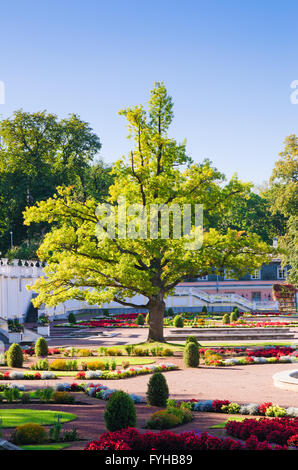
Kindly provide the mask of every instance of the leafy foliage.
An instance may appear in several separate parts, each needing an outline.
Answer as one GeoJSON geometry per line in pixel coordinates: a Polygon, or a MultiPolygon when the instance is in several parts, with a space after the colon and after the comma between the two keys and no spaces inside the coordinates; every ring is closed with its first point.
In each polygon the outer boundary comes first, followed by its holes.
{"type": "Polygon", "coordinates": [[[200,354],[199,353],[199,349],[197,345],[193,342],[188,342],[185,347],[184,350],[183,354],[184,364],[186,367],[198,367],[199,363],[200,354]]]}
{"type": "Polygon", "coordinates": [[[39,337],[35,344],[35,355],[39,357],[47,357],[48,353],[48,345],[46,340],[42,337],[39,337]]]}
{"type": "Polygon", "coordinates": [[[118,430],[136,426],[136,410],[135,405],[131,397],[126,393],[122,391],[115,391],[111,396],[108,401],[104,415],[105,423],[108,431],[116,431],[118,430]]]}
{"type": "Polygon", "coordinates": [[[19,344],[15,343],[13,343],[10,347],[7,354],[7,365],[10,367],[21,368],[23,365],[24,358],[23,357],[23,353],[21,348],[19,344]]]}
{"type": "Polygon", "coordinates": [[[175,286],[187,278],[212,273],[221,274],[224,268],[232,269],[237,276],[258,269],[267,259],[272,250],[256,234],[232,229],[221,230],[219,218],[230,206],[233,196],[246,198],[251,187],[234,177],[226,184],[224,176],[206,160],[199,164],[194,164],[186,153],[185,143],[178,143],[167,134],[173,118],[173,102],[162,83],[156,83],[152,90],[147,113],[141,105],[125,109],[120,112],[128,121],[129,136],[136,144],[127,159],[123,158],[115,163],[112,172],[115,181],[110,187],[107,201],[111,206],[111,217],[119,215],[118,199],[126,197],[126,204],[142,204],[149,213],[151,203],[160,208],[168,204],[190,204],[193,209],[198,202],[204,206],[204,227],[202,248],[189,251],[189,239],[200,231],[191,219],[191,231],[189,236],[174,237],[172,222],[170,227],[169,238],[161,236],[161,227],[158,223],[158,238],[143,238],[142,231],[148,232],[150,226],[131,215],[127,216],[127,232],[135,235],[131,238],[125,238],[116,223],[114,236],[108,238],[104,223],[106,215],[97,210],[98,203],[94,197],[89,197],[83,202],[72,188],[58,188],[58,194],[27,209],[25,213],[25,223],[51,224],[52,228],[45,236],[38,253],[40,259],[47,262],[46,270],[47,278],[39,279],[32,288],[40,294],[34,301],[36,307],[44,302],[51,306],[72,298],[87,301],[90,305],[113,301],[122,305],[149,309],[149,340],[163,341],[163,319],[165,308],[165,298],[172,293],[175,286]],[[138,305],[129,300],[137,294],[145,297],[148,301],[143,305],[138,305]]]}
{"type": "Polygon", "coordinates": [[[148,383],[147,394],[146,392],[147,400],[148,404],[155,406],[165,406],[169,395],[169,391],[167,383],[165,378],[163,374],[157,372],[152,375],[148,383]]]}

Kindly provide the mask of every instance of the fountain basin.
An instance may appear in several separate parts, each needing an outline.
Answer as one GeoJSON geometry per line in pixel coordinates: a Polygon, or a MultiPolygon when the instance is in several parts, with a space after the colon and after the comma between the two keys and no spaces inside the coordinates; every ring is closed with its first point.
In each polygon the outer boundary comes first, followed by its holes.
{"type": "Polygon", "coordinates": [[[275,386],[279,388],[291,391],[295,391],[298,392],[298,369],[293,369],[295,370],[288,370],[274,374],[273,377],[273,381],[275,386]]]}

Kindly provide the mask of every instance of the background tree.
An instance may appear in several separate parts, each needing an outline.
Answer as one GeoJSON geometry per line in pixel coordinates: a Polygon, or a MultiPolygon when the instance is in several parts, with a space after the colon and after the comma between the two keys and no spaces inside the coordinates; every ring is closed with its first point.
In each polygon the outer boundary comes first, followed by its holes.
{"type": "MultiPolygon", "coordinates": [[[[149,205],[153,203],[160,207],[166,204],[203,204],[205,217],[209,224],[204,232],[202,248],[197,250],[188,250],[189,237],[174,238],[172,225],[169,238],[140,238],[140,228],[134,216],[127,217],[129,222],[135,221],[137,238],[122,238],[117,228],[113,237],[97,237],[97,224],[103,221],[103,215],[96,215],[97,201],[91,197],[82,203],[70,188],[60,188],[56,196],[27,209],[25,213],[25,223],[53,223],[52,230],[46,235],[37,255],[48,264],[45,270],[48,277],[39,279],[33,287],[39,294],[34,302],[36,306],[44,302],[48,305],[54,305],[71,298],[83,299],[92,304],[115,301],[122,305],[149,309],[149,331],[148,340],[163,341],[163,319],[165,308],[165,298],[172,293],[176,285],[188,277],[202,276],[212,272],[222,273],[224,268],[232,269],[236,275],[252,272],[268,259],[269,248],[256,234],[228,229],[223,231],[209,225],[213,215],[226,212],[234,195],[246,197],[250,186],[242,183],[235,177],[225,184],[223,175],[206,161],[200,164],[193,164],[187,155],[184,143],[178,143],[167,134],[173,118],[173,103],[163,84],[156,83],[151,93],[148,114],[141,105],[119,112],[128,120],[129,136],[136,143],[128,158],[124,157],[113,166],[114,182],[110,187],[108,202],[113,206],[116,217],[118,213],[117,203],[119,196],[126,197],[127,204],[139,203],[149,210],[149,205]],[[144,302],[141,306],[132,299],[137,293],[143,296],[144,302]]],[[[192,220],[192,236],[196,229],[192,220]]],[[[159,236],[161,228],[159,223],[159,236]]]]}
{"type": "Polygon", "coordinates": [[[12,117],[4,120],[0,124],[0,135],[2,143],[0,149],[0,250],[4,254],[10,244],[10,231],[13,231],[13,240],[15,245],[21,245],[26,238],[26,246],[21,246],[16,250],[21,254],[34,253],[36,242],[35,238],[40,239],[44,226],[33,226],[28,229],[24,228],[22,213],[27,205],[31,205],[38,201],[46,199],[54,194],[57,186],[64,185],[73,185],[86,198],[90,192],[95,197],[103,192],[107,193],[107,186],[112,178],[108,177],[109,169],[99,159],[93,167],[92,162],[102,146],[99,139],[86,122],[82,121],[77,115],[73,114],[67,118],[59,120],[56,115],[43,112],[30,113],[19,110],[14,113],[12,117]]]}
{"type": "Polygon", "coordinates": [[[282,266],[291,265],[287,280],[298,287],[298,220],[297,216],[298,210],[298,139],[296,135],[290,135],[285,140],[285,146],[284,151],[280,153],[280,158],[276,163],[271,176],[270,181],[271,185],[266,195],[269,199],[271,203],[271,210],[274,215],[279,211],[286,219],[286,232],[283,236],[279,238],[279,247],[281,248],[282,266]]]}

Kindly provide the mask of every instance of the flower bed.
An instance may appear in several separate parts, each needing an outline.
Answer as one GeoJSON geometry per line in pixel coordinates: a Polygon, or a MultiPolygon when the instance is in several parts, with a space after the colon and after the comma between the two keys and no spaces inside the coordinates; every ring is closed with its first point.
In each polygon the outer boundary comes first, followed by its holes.
{"type": "Polygon", "coordinates": [[[148,365],[141,367],[131,367],[127,369],[121,369],[114,371],[103,371],[99,370],[95,371],[81,371],[76,374],[76,379],[84,380],[104,379],[120,379],[132,377],[139,375],[143,375],[152,373],[157,372],[164,372],[178,369],[178,365],[166,363],[168,364],[152,365],[148,365]]]}
{"type": "Polygon", "coordinates": [[[199,412],[219,412],[227,414],[235,414],[259,416],[277,417],[281,417],[285,416],[291,418],[298,418],[298,408],[293,407],[283,408],[270,402],[259,404],[252,403],[244,404],[235,403],[228,400],[197,400],[193,399],[186,402],[191,404],[192,410],[199,412]]]}
{"type": "Polygon", "coordinates": [[[17,371],[12,371],[10,372],[0,373],[0,380],[48,380],[57,379],[57,376],[53,373],[49,371],[45,371],[33,373],[25,373],[17,371]]]}
{"type": "MultiPolygon", "coordinates": [[[[222,439],[212,436],[206,432],[200,434],[193,431],[189,432],[185,432],[178,434],[168,431],[163,431],[155,433],[149,432],[142,434],[135,428],[130,428],[123,430],[114,432],[110,432],[102,434],[99,439],[88,443],[84,450],[115,450],[172,451],[219,450],[274,450],[267,442],[252,442],[246,441],[246,444],[243,444],[238,441],[228,438],[222,439]]],[[[276,446],[275,450],[286,449],[287,447],[276,446]]]]}
{"type": "Polygon", "coordinates": [[[287,418],[262,418],[260,419],[246,419],[242,422],[236,421],[228,421],[225,426],[226,432],[230,435],[245,441],[253,436],[259,441],[267,441],[271,443],[275,443],[281,445],[289,445],[290,438],[298,435],[298,418],[291,419],[287,418]]]}

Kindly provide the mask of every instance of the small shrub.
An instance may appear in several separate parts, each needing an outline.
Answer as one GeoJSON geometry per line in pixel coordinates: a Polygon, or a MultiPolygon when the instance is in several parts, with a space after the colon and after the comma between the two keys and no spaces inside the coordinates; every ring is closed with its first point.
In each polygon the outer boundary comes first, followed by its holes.
{"type": "Polygon", "coordinates": [[[174,314],[174,312],[172,308],[170,306],[167,310],[167,315],[169,316],[173,316],[174,314]]]}
{"type": "Polygon", "coordinates": [[[29,444],[40,444],[46,441],[48,436],[46,431],[44,427],[38,424],[34,423],[28,423],[17,427],[13,433],[12,437],[12,441],[16,444],[20,445],[29,444]]]}
{"type": "Polygon", "coordinates": [[[17,368],[21,368],[23,365],[24,358],[23,357],[23,353],[21,348],[19,344],[15,343],[13,343],[10,347],[7,354],[7,363],[9,367],[13,368],[13,367],[17,368]]]}
{"type": "Polygon", "coordinates": [[[197,339],[194,335],[190,335],[186,338],[186,342],[185,345],[186,345],[190,342],[194,342],[192,343],[196,344],[197,347],[199,347],[199,344],[197,339]]]}
{"type": "Polygon", "coordinates": [[[169,356],[173,356],[174,354],[173,350],[169,349],[170,348],[165,348],[162,352],[162,356],[166,357],[169,356]]]}
{"type": "Polygon", "coordinates": [[[230,314],[230,320],[231,324],[232,322],[236,322],[238,319],[237,313],[234,311],[230,314]]]}
{"type": "Polygon", "coordinates": [[[173,322],[175,327],[178,328],[183,328],[184,324],[184,321],[181,315],[176,315],[173,322]]]}
{"type": "Polygon", "coordinates": [[[125,348],[126,351],[128,355],[129,356],[133,354],[134,350],[135,349],[133,345],[127,345],[125,348]]]}
{"type": "Polygon", "coordinates": [[[207,314],[208,310],[207,312],[207,306],[203,306],[202,308],[202,312],[203,314],[207,314]]]}
{"type": "Polygon", "coordinates": [[[38,357],[47,357],[48,353],[48,345],[46,340],[42,337],[39,337],[35,344],[35,355],[38,357]]]}
{"type": "Polygon", "coordinates": [[[166,406],[167,400],[169,396],[169,391],[167,383],[164,375],[159,372],[155,372],[151,377],[148,383],[147,394],[146,392],[147,400],[148,404],[154,406],[166,406]]]}
{"type": "Polygon", "coordinates": [[[21,402],[24,404],[26,404],[30,402],[30,394],[28,392],[24,392],[21,397],[21,402]]]}
{"type": "Polygon", "coordinates": [[[235,312],[237,316],[238,319],[240,316],[239,308],[235,306],[233,309],[233,312],[235,312]]]}
{"type": "Polygon", "coordinates": [[[185,347],[184,350],[183,354],[184,364],[186,367],[198,367],[199,363],[200,355],[198,346],[193,342],[188,342],[185,347]]]}
{"type": "Polygon", "coordinates": [[[3,391],[3,395],[7,402],[11,403],[19,400],[21,396],[21,391],[16,388],[8,388],[3,391]]]}
{"type": "Polygon", "coordinates": [[[115,391],[110,397],[107,404],[104,416],[105,423],[108,431],[114,431],[127,428],[136,426],[136,410],[135,405],[132,399],[129,395],[122,391],[115,391]]]}
{"type": "Polygon", "coordinates": [[[75,324],[76,322],[76,318],[73,312],[70,312],[68,316],[68,322],[71,324],[75,324]]]}
{"type": "Polygon", "coordinates": [[[162,410],[156,412],[152,414],[150,418],[146,423],[146,428],[151,429],[155,429],[160,430],[169,429],[178,426],[180,423],[179,417],[171,413],[166,410],[162,410]]]}
{"type": "Polygon", "coordinates": [[[57,391],[53,393],[53,400],[55,403],[64,404],[73,404],[75,401],[75,397],[71,394],[67,392],[63,391],[57,391]]]}
{"type": "Polygon", "coordinates": [[[37,363],[31,364],[30,369],[33,370],[38,370],[47,371],[49,368],[49,363],[47,359],[41,359],[36,362],[37,363]]]}
{"type": "Polygon", "coordinates": [[[136,321],[138,325],[143,326],[145,322],[144,317],[144,315],[143,314],[139,314],[137,318],[137,321],[136,321]]]}
{"type": "Polygon", "coordinates": [[[134,350],[134,355],[139,356],[149,356],[149,349],[145,349],[136,347],[134,350]]]}
{"type": "Polygon", "coordinates": [[[63,359],[56,359],[51,363],[50,364],[50,370],[63,371],[69,370],[67,368],[67,361],[63,359]]]}
{"type": "Polygon", "coordinates": [[[101,370],[105,370],[105,363],[103,361],[99,361],[100,360],[96,361],[91,361],[86,363],[87,365],[87,369],[90,370],[94,371],[101,370]]]}
{"type": "Polygon", "coordinates": [[[230,322],[230,317],[228,313],[227,313],[223,316],[222,320],[222,323],[225,324],[229,324],[230,322]]]}
{"type": "Polygon", "coordinates": [[[88,350],[90,349],[84,348],[83,349],[79,349],[78,354],[79,357],[87,357],[92,356],[92,351],[88,350]]]}

